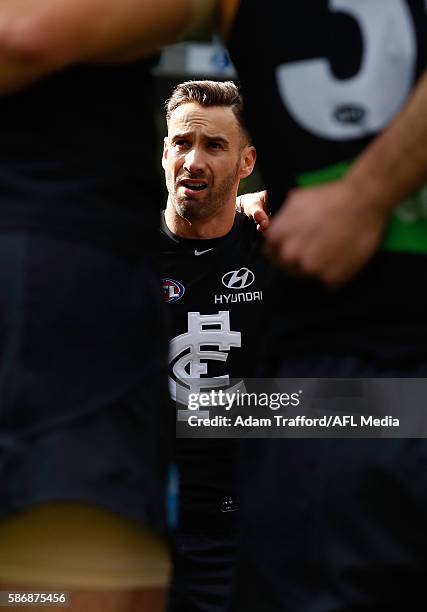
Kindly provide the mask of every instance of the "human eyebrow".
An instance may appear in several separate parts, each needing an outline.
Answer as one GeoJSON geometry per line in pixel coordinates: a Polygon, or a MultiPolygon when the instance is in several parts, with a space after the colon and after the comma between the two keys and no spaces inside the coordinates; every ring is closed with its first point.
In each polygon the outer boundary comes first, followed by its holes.
{"type": "Polygon", "coordinates": [[[177,133],[172,136],[171,140],[172,142],[176,142],[177,140],[188,139],[190,136],[191,135],[187,132],[183,132],[181,133],[177,133]]]}
{"type": "Polygon", "coordinates": [[[223,146],[229,146],[229,141],[225,138],[219,135],[215,135],[211,136],[206,135],[206,141],[210,141],[209,142],[213,141],[222,145],[223,146]]]}

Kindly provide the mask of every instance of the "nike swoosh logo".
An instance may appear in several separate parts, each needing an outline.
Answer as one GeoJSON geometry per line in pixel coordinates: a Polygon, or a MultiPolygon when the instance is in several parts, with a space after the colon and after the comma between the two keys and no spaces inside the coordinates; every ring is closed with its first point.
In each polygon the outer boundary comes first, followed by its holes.
{"type": "Polygon", "coordinates": [[[195,256],[199,256],[204,254],[210,251],[214,250],[214,248],[209,248],[209,249],[201,251],[199,251],[196,249],[195,248],[194,254],[195,256]]]}

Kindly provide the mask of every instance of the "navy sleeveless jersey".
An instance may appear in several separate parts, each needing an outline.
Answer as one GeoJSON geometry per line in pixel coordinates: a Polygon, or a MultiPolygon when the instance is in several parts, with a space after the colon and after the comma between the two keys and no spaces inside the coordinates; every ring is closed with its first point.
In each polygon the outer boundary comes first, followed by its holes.
{"type": "Polygon", "coordinates": [[[0,230],[33,230],[57,236],[78,237],[138,254],[147,247],[147,234],[142,232],[158,225],[158,208],[153,203],[158,202],[160,191],[153,156],[155,145],[154,123],[151,116],[152,81],[149,72],[149,62],[137,62],[126,65],[112,66],[77,66],[47,77],[17,93],[0,97],[0,230]]]}
{"type": "MultiPolygon", "coordinates": [[[[108,66],[75,66],[47,77],[18,92],[0,97],[0,248],[3,255],[0,272],[2,284],[0,345],[1,365],[0,405],[1,433],[9,435],[13,441],[24,432],[41,433],[114,404],[145,383],[147,378],[157,376],[166,363],[166,339],[152,332],[163,320],[163,312],[159,308],[160,292],[147,262],[150,238],[157,235],[160,190],[154,160],[154,123],[151,116],[152,81],[149,60],[126,65],[108,66]]],[[[0,468],[9,459],[0,443],[0,468]]],[[[162,418],[160,409],[151,419],[153,424],[162,418]]]]}
{"type": "MultiPolygon", "coordinates": [[[[252,221],[238,213],[233,228],[226,236],[208,240],[183,239],[169,232],[163,217],[159,263],[165,300],[171,317],[171,330],[169,376],[171,398],[179,400],[183,397],[180,391],[185,393],[185,384],[181,377],[183,372],[194,380],[207,377],[249,378],[254,375],[255,356],[263,336],[263,305],[270,274],[268,264],[260,254],[261,238],[252,221]]],[[[234,509],[237,439],[178,439],[176,445],[176,460],[179,468],[183,510],[227,511],[234,509]]],[[[227,384],[222,378],[221,388],[227,384]]]]}
{"type": "MultiPolygon", "coordinates": [[[[273,212],[277,210],[289,190],[296,186],[305,187],[340,178],[358,155],[400,110],[427,64],[427,4],[421,0],[373,0],[369,2],[342,0],[302,0],[298,3],[246,0],[241,2],[231,35],[229,47],[243,87],[248,123],[253,135],[273,212]]],[[[426,354],[427,341],[427,221],[426,214],[427,190],[427,185],[399,205],[391,216],[381,248],[365,269],[341,290],[332,292],[310,281],[294,282],[282,276],[278,278],[272,306],[278,314],[274,323],[275,344],[280,354],[284,351],[354,349],[385,359],[413,359],[426,354]],[[279,328],[286,334],[286,343],[276,340],[279,328]]]]}

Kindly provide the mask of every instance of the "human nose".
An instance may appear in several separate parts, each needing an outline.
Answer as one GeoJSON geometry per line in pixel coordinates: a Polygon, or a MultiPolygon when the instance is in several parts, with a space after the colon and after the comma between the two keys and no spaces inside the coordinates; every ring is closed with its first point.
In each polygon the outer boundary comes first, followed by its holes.
{"type": "Polygon", "coordinates": [[[200,172],[204,170],[205,166],[205,161],[203,153],[197,148],[193,147],[185,156],[184,165],[184,169],[188,172],[192,174],[200,172]]]}

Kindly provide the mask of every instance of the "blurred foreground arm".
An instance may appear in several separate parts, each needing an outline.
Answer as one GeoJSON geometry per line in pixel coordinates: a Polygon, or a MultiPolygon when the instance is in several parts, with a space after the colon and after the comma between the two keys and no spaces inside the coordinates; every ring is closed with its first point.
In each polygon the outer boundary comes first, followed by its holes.
{"type": "Polygon", "coordinates": [[[386,130],[374,140],[366,150],[359,156],[346,176],[341,180],[325,185],[304,189],[296,189],[290,193],[265,234],[268,252],[276,263],[291,273],[318,278],[330,286],[341,285],[362,269],[378,248],[391,210],[406,196],[418,188],[427,177],[427,75],[423,76],[406,105],[386,130]]]}
{"type": "Polygon", "coordinates": [[[163,45],[173,41],[188,27],[196,12],[207,5],[213,5],[212,0],[0,0],[0,94],[11,92],[30,83],[41,76],[75,63],[101,61],[118,61],[147,56],[163,45]]]}

